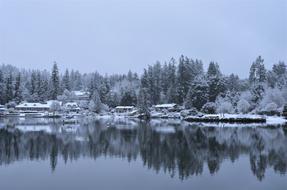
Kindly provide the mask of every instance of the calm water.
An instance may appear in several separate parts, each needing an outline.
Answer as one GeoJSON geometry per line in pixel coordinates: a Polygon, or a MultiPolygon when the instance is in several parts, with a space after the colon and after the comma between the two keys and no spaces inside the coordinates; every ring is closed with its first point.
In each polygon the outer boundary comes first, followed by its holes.
{"type": "Polygon", "coordinates": [[[191,126],[185,122],[175,121],[154,121],[146,123],[132,120],[120,120],[114,121],[110,120],[92,121],[82,120],[80,124],[63,126],[59,121],[40,119],[10,119],[0,119],[0,189],[10,190],[25,189],[33,190],[44,189],[70,189],[123,189],[127,190],[142,189],[227,189],[287,189],[287,127],[283,126],[265,127],[231,127],[233,128],[191,126]]]}

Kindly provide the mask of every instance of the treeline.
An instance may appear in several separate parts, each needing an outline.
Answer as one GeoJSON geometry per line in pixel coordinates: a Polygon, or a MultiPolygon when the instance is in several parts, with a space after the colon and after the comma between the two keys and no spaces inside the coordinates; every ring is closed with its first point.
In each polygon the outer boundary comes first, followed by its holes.
{"type": "Polygon", "coordinates": [[[77,90],[85,90],[90,92],[90,106],[99,111],[102,104],[112,107],[119,105],[137,105],[142,111],[146,110],[148,106],[161,103],[176,103],[184,106],[189,109],[192,108],[208,113],[223,112],[239,112],[246,113],[252,111],[275,111],[281,109],[287,101],[287,74],[285,62],[281,62],[274,64],[271,70],[267,70],[264,65],[264,61],[260,56],[251,64],[249,79],[240,79],[236,74],[224,75],[216,62],[210,62],[207,71],[203,70],[203,61],[182,56],[177,60],[173,58],[169,61],[163,63],[157,62],[153,65],[148,66],[141,76],[130,71],[126,74],[108,75],[101,75],[97,72],[81,74],[79,71],[70,70],[60,73],[55,62],[51,72],[46,70],[42,71],[38,70],[20,70],[10,65],[4,65],[0,66],[0,104],[11,104],[18,103],[22,101],[36,102],[42,102],[52,99],[62,99],[70,95],[69,92],[77,90]]]}

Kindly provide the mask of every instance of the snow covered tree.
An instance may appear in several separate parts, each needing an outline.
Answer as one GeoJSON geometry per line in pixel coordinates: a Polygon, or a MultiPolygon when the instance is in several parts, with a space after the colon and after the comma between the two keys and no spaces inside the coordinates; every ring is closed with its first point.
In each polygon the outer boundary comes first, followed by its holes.
{"type": "Polygon", "coordinates": [[[75,93],[68,91],[70,90],[65,89],[62,95],[58,96],[57,98],[58,100],[63,102],[64,103],[71,101],[76,101],[77,99],[76,95],[75,94],[75,93]]]}
{"type": "Polygon", "coordinates": [[[140,88],[139,93],[137,100],[138,100],[137,104],[138,110],[139,108],[139,113],[144,115],[144,118],[148,119],[149,117],[150,119],[150,113],[148,107],[149,104],[148,99],[148,94],[147,89],[143,88],[140,88]]]}
{"type": "Polygon", "coordinates": [[[217,63],[211,62],[209,65],[207,75],[207,81],[209,88],[208,93],[210,102],[215,102],[216,99],[220,94],[225,92],[226,88],[226,82],[222,76],[221,72],[220,71],[219,66],[217,63]]]}
{"type": "Polygon", "coordinates": [[[271,73],[273,73],[273,78],[272,78],[276,86],[281,89],[287,84],[287,71],[286,66],[284,62],[280,61],[278,64],[275,64],[273,65],[271,73]]]}
{"type": "Polygon", "coordinates": [[[212,114],[216,113],[216,104],[213,102],[206,102],[208,103],[204,104],[201,110],[203,113],[212,114]]]}
{"type": "Polygon", "coordinates": [[[269,112],[275,112],[279,109],[278,108],[277,104],[273,103],[269,103],[264,107],[264,111],[269,112]]]}
{"type": "Polygon", "coordinates": [[[252,63],[250,70],[249,78],[250,84],[259,83],[264,83],[266,80],[266,70],[263,62],[265,61],[260,57],[262,56],[259,56],[256,60],[256,61],[252,63]]]}
{"type": "Polygon", "coordinates": [[[30,90],[30,94],[32,95],[36,93],[37,86],[36,82],[37,84],[37,76],[36,71],[32,71],[30,82],[31,85],[30,90]]]}
{"type": "Polygon", "coordinates": [[[54,100],[56,100],[57,96],[59,95],[60,87],[59,74],[58,67],[56,62],[54,62],[53,69],[52,68],[51,83],[51,98],[54,100]]]}
{"type": "Polygon", "coordinates": [[[208,78],[212,77],[216,77],[214,76],[218,77],[222,75],[220,71],[219,66],[218,64],[214,62],[210,62],[207,72],[207,76],[208,78]]]}
{"type": "Polygon", "coordinates": [[[264,95],[265,91],[265,85],[261,83],[257,83],[252,85],[250,90],[251,92],[252,100],[251,98],[252,103],[252,107],[255,108],[258,106],[264,95]]]}
{"type": "Polygon", "coordinates": [[[237,111],[240,113],[245,114],[249,112],[250,111],[250,107],[251,107],[248,101],[244,99],[240,99],[237,104],[237,111]]]}
{"type": "Polygon", "coordinates": [[[13,80],[12,73],[9,73],[5,81],[5,103],[7,103],[13,99],[13,80]]]}
{"type": "Polygon", "coordinates": [[[18,73],[16,79],[14,90],[14,101],[16,101],[16,103],[20,103],[21,102],[23,97],[22,98],[21,83],[21,73],[18,73]]]}
{"type": "Polygon", "coordinates": [[[66,69],[65,73],[62,79],[62,83],[61,87],[62,85],[61,89],[62,87],[62,92],[65,90],[69,90],[70,91],[71,90],[70,85],[70,76],[69,71],[70,70],[66,69]]]}
{"type": "Polygon", "coordinates": [[[51,104],[50,109],[53,113],[53,115],[57,114],[55,113],[61,110],[61,106],[59,102],[57,101],[53,101],[51,104]]]}
{"type": "Polygon", "coordinates": [[[231,114],[234,113],[234,108],[232,104],[227,100],[223,98],[221,98],[219,97],[216,101],[217,109],[217,113],[223,114],[227,113],[231,114]]]}
{"type": "Polygon", "coordinates": [[[284,99],[284,95],[282,91],[278,88],[269,88],[266,90],[261,102],[260,102],[259,106],[261,110],[265,111],[268,104],[276,105],[276,108],[283,108],[284,104],[285,106],[286,100],[284,99]]]}
{"type": "Polygon", "coordinates": [[[96,89],[93,93],[93,94],[89,103],[89,110],[96,113],[100,113],[102,109],[102,104],[99,94],[97,90],[96,89]]]}
{"type": "Polygon", "coordinates": [[[110,90],[110,86],[109,84],[108,77],[105,77],[100,83],[98,89],[101,101],[104,103],[107,103],[107,96],[110,90]]]}
{"type": "Polygon", "coordinates": [[[208,101],[208,85],[206,81],[203,77],[197,77],[191,84],[189,91],[185,99],[185,107],[188,109],[194,107],[198,110],[200,110],[204,104],[208,101]]]}
{"type": "Polygon", "coordinates": [[[132,89],[125,89],[127,90],[123,90],[122,95],[121,102],[120,100],[120,105],[124,106],[128,106],[132,105],[132,106],[136,105],[137,101],[137,97],[135,91],[132,89]]]}
{"type": "Polygon", "coordinates": [[[182,104],[189,90],[190,85],[192,77],[191,73],[192,73],[190,62],[190,60],[182,55],[179,60],[179,62],[177,72],[177,78],[176,82],[177,84],[176,86],[178,98],[177,99],[177,103],[182,104]]]}
{"type": "Polygon", "coordinates": [[[107,102],[108,106],[112,107],[116,107],[116,106],[120,105],[120,101],[121,101],[119,94],[113,91],[110,91],[108,95],[107,96],[107,102]]]}
{"type": "Polygon", "coordinates": [[[0,104],[4,104],[5,102],[5,91],[4,88],[5,90],[4,85],[5,87],[4,82],[4,76],[2,71],[0,69],[0,104]]]}

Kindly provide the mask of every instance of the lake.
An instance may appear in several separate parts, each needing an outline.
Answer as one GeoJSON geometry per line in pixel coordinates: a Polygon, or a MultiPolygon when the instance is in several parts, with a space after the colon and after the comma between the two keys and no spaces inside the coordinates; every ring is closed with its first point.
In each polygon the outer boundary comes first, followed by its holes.
{"type": "Polygon", "coordinates": [[[187,123],[179,120],[154,120],[147,122],[129,119],[107,119],[97,120],[81,119],[79,124],[65,125],[59,120],[39,119],[1,118],[0,123],[0,189],[10,190],[37,189],[57,190],[70,189],[99,189],[103,190],[108,189],[140,190],[151,189],[211,189],[215,190],[230,189],[273,189],[287,189],[287,126],[256,126],[210,127],[187,123]]]}

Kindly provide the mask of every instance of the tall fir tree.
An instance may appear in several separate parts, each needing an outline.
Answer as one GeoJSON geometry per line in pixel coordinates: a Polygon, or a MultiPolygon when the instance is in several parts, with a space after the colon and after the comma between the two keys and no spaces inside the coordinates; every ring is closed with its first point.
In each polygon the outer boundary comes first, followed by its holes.
{"type": "Polygon", "coordinates": [[[56,100],[58,95],[59,95],[60,88],[59,73],[58,67],[56,62],[55,61],[52,69],[51,80],[51,87],[50,91],[51,95],[51,99],[56,100]]]}
{"type": "Polygon", "coordinates": [[[10,72],[7,77],[5,83],[5,103],[7,103],[13,99],[13,77],[11,72],[10,72]]]}
{"type": "Polygon", "coordinates": [[[66,69],[65,73],[62,79],[62,90],[64,93],[64,90],[69,90],[70,91],[71,90],[70,85],[70,76],[69,71],[70,70],[66,69]]]}
{"type": "Polygon", "coordinates": [[[5,92],[4,77],[3,73],[0,69],[0,104],[4,104],[5,102],[5,92]]]}
{"type": "Polygon", "coordinates": [[[21,83],[21,73],[18,73],[16,78],[14,92],[14,100],[16,103],[20,103],[21,102],[23,97],[22,98],[21,83]]]}

